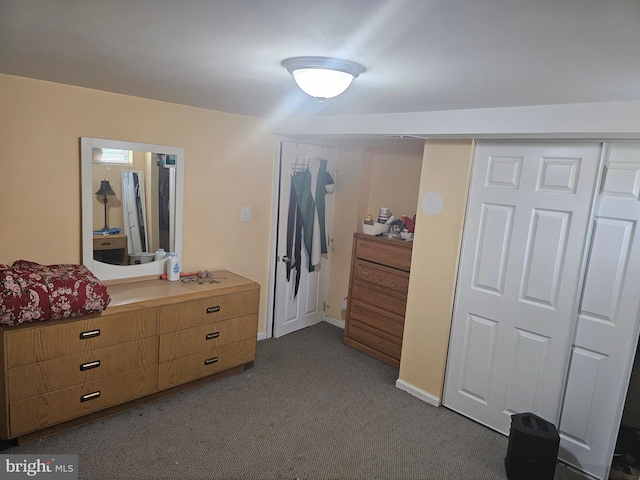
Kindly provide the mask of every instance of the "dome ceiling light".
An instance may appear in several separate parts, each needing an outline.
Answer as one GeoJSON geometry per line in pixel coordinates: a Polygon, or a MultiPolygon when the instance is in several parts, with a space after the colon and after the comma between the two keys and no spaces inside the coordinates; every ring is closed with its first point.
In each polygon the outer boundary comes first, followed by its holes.
{"type": "Polygon", "coordinates": [[[294,57],[283,60],[282,64],[293,77],[299,88],[312,97],[328,99],[338,96],[347,90],[353,80],[366,70],[364,66],[351,61],[327,57],[304,56],[306,57],[294,57]]]}

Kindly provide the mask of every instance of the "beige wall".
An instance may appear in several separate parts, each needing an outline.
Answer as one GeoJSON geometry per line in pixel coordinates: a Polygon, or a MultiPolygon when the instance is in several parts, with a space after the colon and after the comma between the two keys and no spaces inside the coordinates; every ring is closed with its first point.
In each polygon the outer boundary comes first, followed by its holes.
{"type": "Polygon", "coordinates": [[[369,186],[370,162],[365,161],[363,148],[355,146],[337,148],[336,162],[337,166],[336,181],[336,188],[334,194],[334,206],[330,249],[331,261],[329,275],[327,301],[327,315],[333,319],[344,320],[345,311],[341,309],[343,299],[347,296],[352,248],[352,238],[358,227],[362,188],[366,191],[368,196],[369,186]]]}
{"type": "MultiPolygon", "coordinates": [[[[259,331],[266,330],[275,155],[275,138],[269,134],[264,120],[0,74],[0,144],[3,148],[0,163],[0,263],[8,264],[20,258],[43,263],[81,263],[80,165],[79,138],[85,136],[185,147],[184,246],[182,264],[184,270],[226,268],[261,283],[262,291],[259,331]],[[251,206],[251,222],[240,222],[240,207],[251,206]]],[[[444,367],[451,305],[442,297],[439,271],[448,275],[452,291],[458,250],[454,247],[462,220],[471,148],[470,142],[429,142],[424,155],[413,146],[406,148],[374,148],[356,145],[338,148],[336,188],[327,315],[341,320],[341,302],[347,293],[353,233],[359,230],[361,220],[371,209],[386,205],[396,213],[415,213],[417,201],[428,188],[440,188],[446,192],[447,212],[442,218],[419,215],[416,242],[401,379],[439,395],[444,367]],[[444,223],[452,232],[436,235],[433,229],[444,223]],[[441,255],[437,246],[451,250],[446,256],[441,255]],[[423,311],[436,320],[425,323],[423,311]]]]}
{"type": "Polygon", "coordinates": [[[425,145],[419,196],[420,200],[431,190],[437,190],[443,197],[443,209],[438,215],[427,216],[419,209],[417,216],[412,261],[399,380],[408,384],[417,392],[429,394],[437,402],[442,398],[447,352],[454,299],[455,285],[470,174],[473,146],[472,141],[427,141],[425,145]]]}
{"type": "Polygon", "coordinates": [[[387,207],[396,218],[400,218],[401,214],[406,213],[411,217],[416,213],[418,192],[420,185],[420,176],[422,167],[423,145],[409,147],[376,147],[367,149],[372,165],[369,196],[367,204],[367,213],[371,213],[375,220],[378,216],[380,207],[387,207]]]}
{"type": "Polygon", "coordinates": [[[423,152],[423,146],[414,142],[407,142],[411,146],[368,146],[364,144],[351,144],[337,148],[337,159],[338,171],[336,183],[334,216],[332,225],[331,258],[328,298],[328,316],[343,321],[345,312],[341,308],[342,301],[348,293],[353,234],[362,231],[361,222],[369,212],[376,218],[380,206],[387,206],[398,218],[402,212],[412,215],[416,212],[423,152]]]}
{"type": "Polygon", "coordinates": [[[262,291],[259,331],[265,331],[271,232],[275,148],[274,137],[268,133],[266,120],[218,112],[12,76],[0,75],[0,144],[2,148],[0,163],[0,263],[9,264],[18,259],[26,259],[42,263],[81,263],[80,167],[79,138],[85,136],[185,147],[184,243],[182,264],[183,270],[228,269],[261,283],[262,291]],[[251,222],[240,222],[241,206],[251,206],[251,222]]]}

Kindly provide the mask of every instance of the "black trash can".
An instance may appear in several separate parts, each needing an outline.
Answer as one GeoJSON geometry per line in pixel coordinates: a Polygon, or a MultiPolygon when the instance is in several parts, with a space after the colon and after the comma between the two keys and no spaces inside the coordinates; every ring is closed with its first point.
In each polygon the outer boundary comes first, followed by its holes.
{"type": "Polygon", "coordinates": [[[560,439],[556,427],[551,423],[531,413],[512,414],[507,455],[505,459],[506,472],[508,480],[553,480],[555,472],[560,439]]]}

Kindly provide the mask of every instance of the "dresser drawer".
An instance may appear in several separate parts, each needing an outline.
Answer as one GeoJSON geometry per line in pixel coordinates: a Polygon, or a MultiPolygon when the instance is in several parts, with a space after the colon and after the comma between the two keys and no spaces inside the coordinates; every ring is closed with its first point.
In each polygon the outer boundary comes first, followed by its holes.
{"type": "Polygon", "coordinates": [[[358,279],[354,279],[352,283],[351,296],[352,300],[358,299],[363,303],[379,307],[399,315],[405,316],[406,308],[407,295],[396,291],[382,288],[374,284],[358,279]]]}
{"type": "Polygon", "coordinates": [[[398,240],[389,242],[389,243],[358,238],[356,246],[356,257],[362,259],[380,264],[387,265],[393,268],[410,271],[412,250],[410,244],[398,243],[403,241],[398,240]]]}
{"type": "Polygon", "coordinates": [[[159,362],[164,362],[223,345],[238,342],[246,339],[257,338],[257,314],[236,318],[212,323],[175,332],[160,335],[159,346],[159,362]]]}
{"type": "Polygon", "coordinates": [[[118,235],[116,236],[101,236],[93,238],[93,250],[96,251],[106,250],[121,249],[125,249],[127,246],[127,239],[125,235],[118,235]]]}
{"type": "Polygon", "coordinates": [[[126,313],[100,316],[82,320],[81,319],[13,331],[6,334],[7,364],[9,368],[100,348],[156,335],[156,309],[152,308],[126,313]]]}
{"type": "Polygon", "coordinates": [[[259,289],[227,295],[211,297],[206,299],[159,307],[159,333],[162,334],[231,318],[258,313],[259,297],[259,289]]]}
{"type": "Polygon", "coordinates": [[[158,347],[156,337],[149,337],[144,339],[67,356],[15,367],[8,370],[8,391],[10,403],[19,400],[65,388],[74,385],[81,384],[156,363],[158,347]]]}
{"type": "Polygon", "coordinates": [[[160,363],[158,369],[158,389],[163,389],[187,382],[251,362],[255,359],[257,337],[253,338],[230,344],[224,345],[166,362],[160,363]]]}
{"type": "Polygon", "coordinates": [[[9,410],[11,435],[16,436],[59,423],[93,412],[149,394],[155,391],[157,380],[157,368],[154,364],[95,381],[46,394],[10,403],[9,410]]]}
{"type": "Polygon", "coordinates": [[[351,306],[350,313],[350,318],[358,321],[382,332],[397,337],[399,341],[403,337],[404,323],[404,317],[381,309],[354,299],[351,306]]]}
{"type": "Polygon", "coordinates": [[[366,261],[356,259],[353,268],[353,272],[354,278],[365,280],[385,289],[389,289],[406,294],[408,293],[409,277],[409,273],[366,261]]]}
{"type": "Polygon", "coordinates": [[[380,331],[372,328],[368,325],[352,318],[349,327],[349,333],[348,338],[353,341],[360,343],[374,350],[390,357],[399,361],[401,355],[402,341],[392,337],[380,334],[380,331]]]}

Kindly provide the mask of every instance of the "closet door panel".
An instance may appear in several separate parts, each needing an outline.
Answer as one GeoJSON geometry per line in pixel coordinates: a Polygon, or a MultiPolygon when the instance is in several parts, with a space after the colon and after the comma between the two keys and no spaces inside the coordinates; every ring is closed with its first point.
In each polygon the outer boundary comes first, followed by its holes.
{"type": "Polygon", "coordinates": [[[518,328],[515,331],[516,354],[508,385],[506,404],[506,412],[510,414],[539,411],[541,398],[544,390],[545,373],[549,360],[551,337],[537,334],[518,328]]]}
{"type": "Polygon", "coordinates": [[[599,196],[599,204],[594,223],[590,252],[585,277],[562,414],[559,428],[561,439],[559,458],[575,466],[597,478],[607,478],[614,450],[638,339],[640,317],[640,239],[638,228],[640,221],[640,143],[613,143],[608,146],[603,181],[599,196]]]}
{"type": "Polygon", "coordinates": [[[579,445],[583,448],[588,448],[593,441],[594,426],[590,414],[591,410],[600,411],[599,403],[601,399],[595,387],[598,383],[599,376],[605,371],[608,356],[582,348],[574,347],[572,353],[571,368],[569,374],[566,391],[566,398],[563,409],[562,424],[562,431],[564,439],[579,445]]]}
{"type": "Polygon", "coordinates": [[[504,282],[506,271],[508,248],[512,232],[514,212],[515,207],[507,205],[495,205],[487,204],[483,206],[481,225],[478,237],[478,254],[473,271],[473,288],[486,291],[498,295],[502,295],[504,291],[504,282]]]}
{"type": "Polygon", "coordinates": [[[466,322],[463,352],[463,365],[458,386],[458,391],[474,400],[487,405],[492,377],[493,365],[495,361],[495,349],[497,341],[498,323],[492,320],[473,315],[469,315],[466,322]]]}
{"type": "Polygon", "coordinates": [[[479,142],[475,154],[459,271],[444,394],[444,405],[508,435],[512,413],[532,412],[556,424],[559,418],[582,281],[582,273],[597,181],[601,166],[602,146],[596,143],[479,142]]]}

